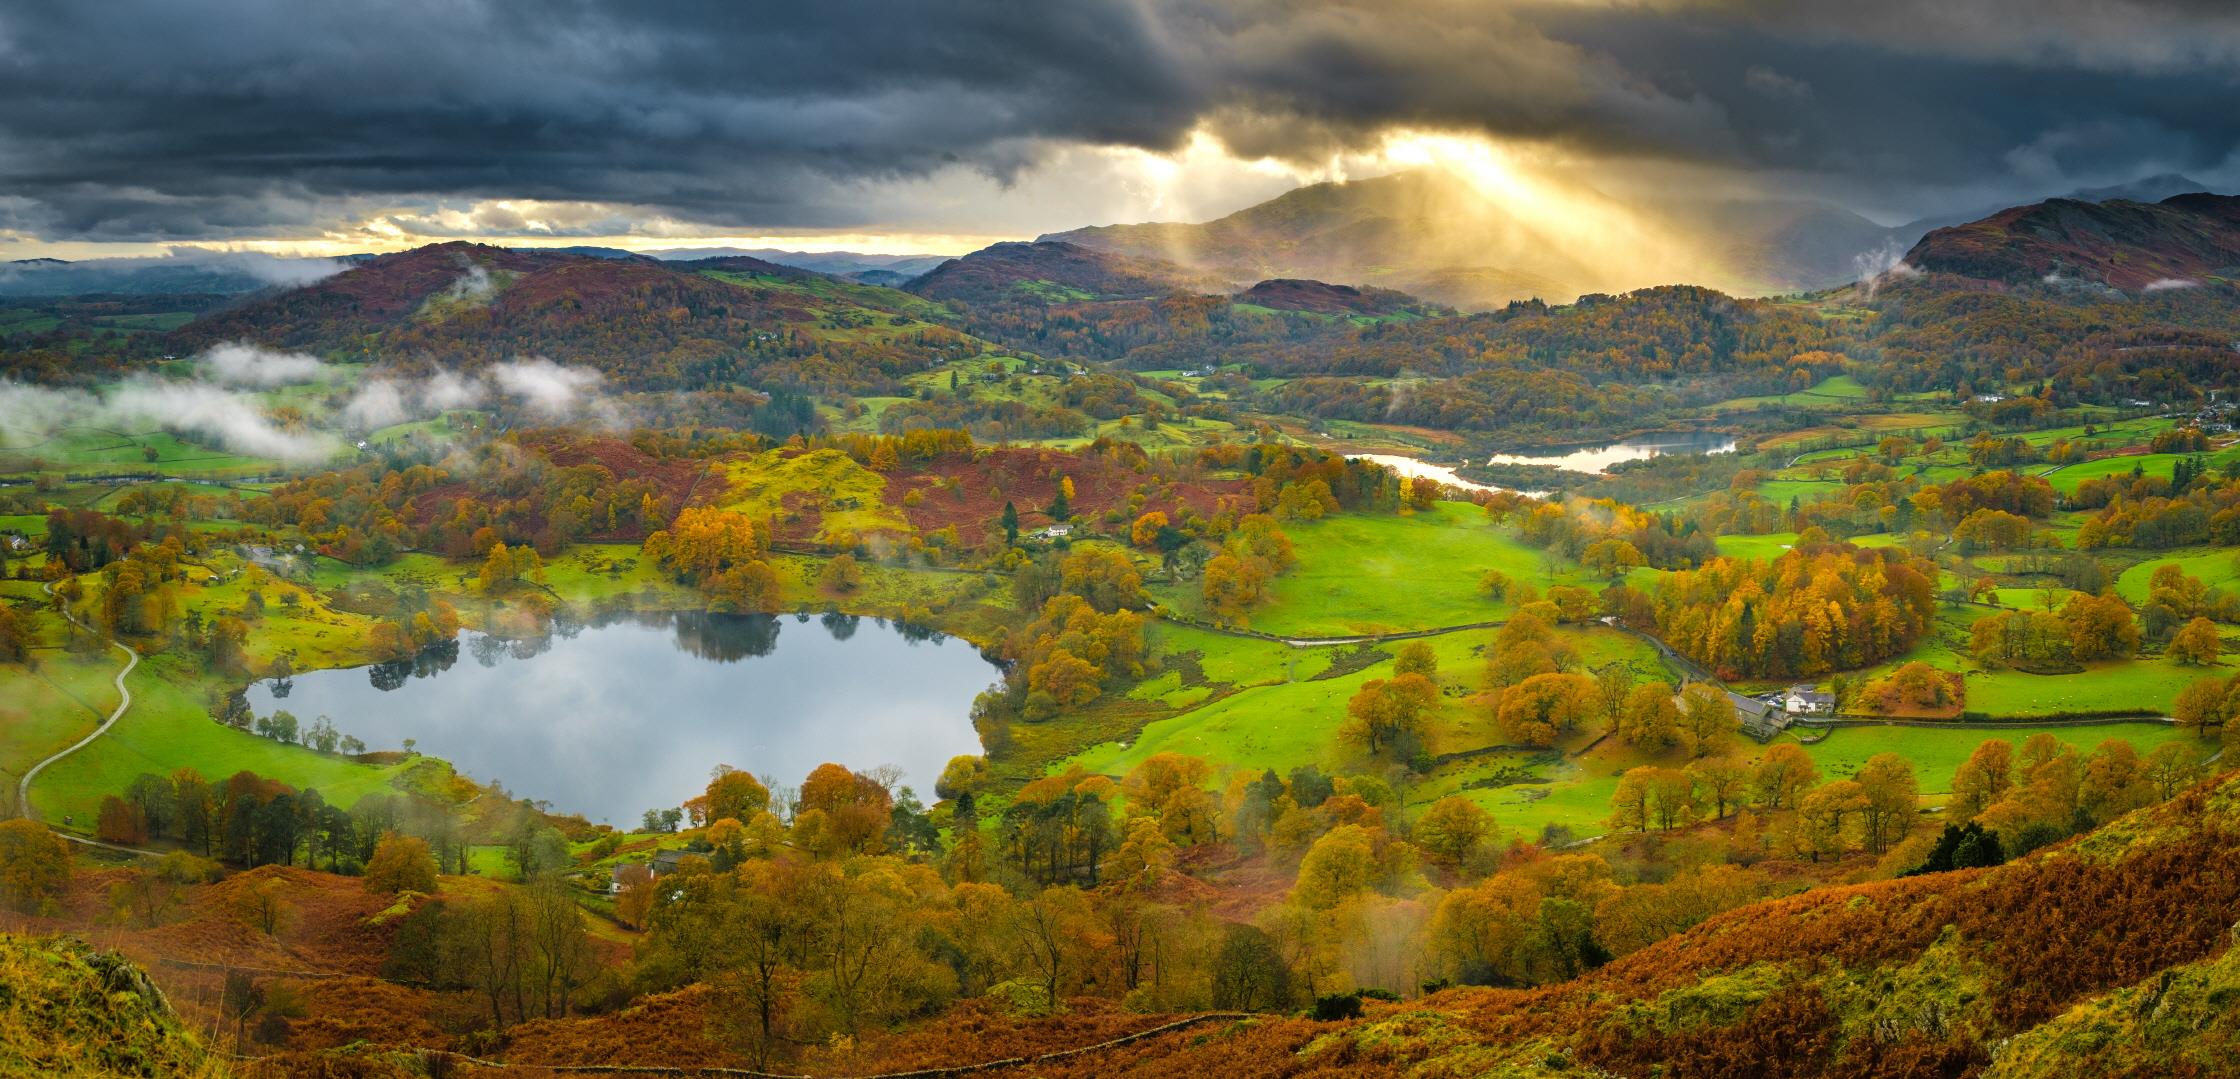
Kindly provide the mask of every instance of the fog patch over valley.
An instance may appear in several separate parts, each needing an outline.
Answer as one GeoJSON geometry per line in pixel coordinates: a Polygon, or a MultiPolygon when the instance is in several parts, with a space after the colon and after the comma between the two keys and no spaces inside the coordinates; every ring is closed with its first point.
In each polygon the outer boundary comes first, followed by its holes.
{"type": "Polygon", "coordinates": [[[596,370],[557,363],[543,356],[493,365],[485,375],[442,371],[420,378],[391,373],[374,374],[361,383],[341,411],[342,420],[352,428],[368,431],[457,409],[475,407],[497,397],[511,399],[529,418],[552,422],[586,421],[610,428],[623,422],[620,407],[603,393],[603,377],[596,370]]]}
{"type": "Polygon", "coordinates": [[[210,348],[198,358],[197,365],[202,377],[222,385],[267,388],[318,380],[331,374],[334,369],[315,357],[301,353],[277,352],[246,343],[226,343],[210,348]]]}
{"type": "Polygon", "coordinates": [[[170,379],[135,374],[106,392],[41,387],[0,380],[0,440],[10,448],[31,449],[72,427],[94,427],[139,434],[157,428],[212,440],[232,452],[303,464],[331,458],[340,447],[339,440],[329,433],[284,426],[274,419],[257,396],[207,381],[170,379]]]}

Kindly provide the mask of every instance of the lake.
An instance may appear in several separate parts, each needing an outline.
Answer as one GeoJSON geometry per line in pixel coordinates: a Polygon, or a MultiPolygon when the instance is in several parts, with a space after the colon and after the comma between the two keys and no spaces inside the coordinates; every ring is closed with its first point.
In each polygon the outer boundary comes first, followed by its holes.
{"type": "Polygon", "coordinates": [[[619,826],[634,826],[647,808],[673,807],[703,791],[714,765],[728,764],[791,787],[817,765],[833,761],[859,771],[896,764],[924,800],[950,757],[983,752],[968,715],[973,698],[1001,675],[970,643],[883,621],[835,614],[768,617],[690,614],[628,617],[558,630],[548,638],[514,641],[473,633],[413,660],[358,668],[314,671],[250,686],[248,701],[259,717],[285,707],[306,727],[321,714],[372,749],[397,749],[410,737],[420,752],[446,758],[480,781],[499,780],[514,794],[619,826]]]}
{"type": "Polygon", "coordinates": [[[1737,445],[1736,439],[1728,435],[1700,432],[1652,434],[1606,444],[1576,447],[1559,453],[1517,454],[1494,454],[1486,464],[1544,465],[1582,473],[1601,473],[1617,463],[1669,455],[1733,453],[1737,445]]]}
{"type": "MultiPolygon", "coordinates": [[[[1735,451],[1737,443],[1733,437],[1714,433],[1670,433],[1646,435],[1617,442],[1538,454],[1494,454],[1485,464],[1540,465],[1589,474],[1600,474],[1616,463],[1668,455],[1726,453],[1735,451]]],[[[1464,479],[1454,467],[1434,464],[1412,456],[1382,453],[1358,453],[1346,455],[1351,459],[1364,460],[1383,465],[1404,476],[1428,479],[1465,491],[1495,492],[1508,489],[1464,479]]],[[[1524,490],[1519,493],[1532,497],[1545,497],[1545,491],[1524,490]]]]}
{"type": "MultiPolygon", "coordinates": [[[[1435,465],[1417,458],[1396,454],[1360,453],[1347,455],[1349,459],[1369,461],[1389,468],[1403,476],[1420,479],[1431,479],[1447,486],[1469,491],[1495,492],[1505,489],[1460,478],[1454,467],[1435,465]]],[[[1527,494],[1537,494],[1537,492],[1523,492],[1527,494]]]]}

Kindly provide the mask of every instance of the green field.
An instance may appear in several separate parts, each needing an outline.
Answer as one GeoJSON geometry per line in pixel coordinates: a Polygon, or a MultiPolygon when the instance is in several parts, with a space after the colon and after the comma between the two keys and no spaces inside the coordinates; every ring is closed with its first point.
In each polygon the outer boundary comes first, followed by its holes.
{"type": "Polygon", "coordinates": [[[194,444],[162,431],[129,432],[71,426],[60,431],[44,441],[0,448],[0,473],[45,472],[64,476],[122,471],[198,476],[263,471],[273,466],[269,460],[233,454],[220,449],[194,444]]]}
{"type": "MultiPolygon", "coordinates": [[[[1252,629],[1283,636],[1336,637],[1470,625],[1504,618],[1513,605],[1493,601],[1478,589],[1478,581],[1487,570],[1499,570],[1515,581],[1543,590],[1554,583],[1598,588],[1604,583],[1518,540],[1511,529],[1491,526],[1476,505],[1445,501],[1429,512],[1406,516],[1340,514],[1317,521],[1286,524],[1298,558],[1297,565],[1273,581],[1266,601],[1250,613],[1252,629]]],[[[1202,605],[1194,587],[1161,586],[1153,588],[1160,601],[1185,614],[1202,618],[1202,605]]]]}
{"type": "MultiPolygon", "coordinates": [[[[1311,764],[1333,773],[1384,769],[1340,744],[1334,735],[1346,719],[1346,701],[1369,679],[1391,677],[1393,645],[1379,646],[1384,655],[1375,664],[1335,676],[1322,677],[1349,649],[1342,647],[1294,648],[1270,642],[1242,641],[1178,627],[1163,627],[1160,642],[1201,658],[1208,679],[1243,683],[1219,699],[1147,725],[1131,743],[1105,743],[1065,761],[1106,775],[1121,776],[1152,755],[1172,752],[1206,758],[1222,777],[1235,771],[1290,770],[1311,764]]],[[[1503,767],[1529,767],[1549,782],[1523,787],[1470,790],[1469,797],[1496,806],[1509,797],[1528,797],[1538,815],[1530,830],[1550,821],[1578,827],[1607,811],[1597,807],[1590,816],[1580,806],[1607,803],[1609,782],[1598,781],[1573,764],[1538,761],[1549,754],[1504,752],[1470,757],[1411,784],[1403,793],[1409,805],[1417,809],[1503,767]]],[[[1437,715],[1426,724],[1425,749],[1432,755],[1468,753],[1500,745],[1500,737],[1485,709],[1474,698],[1491,631],[1477,629],[1426,638],[1438,660],[1443,695],[1437,715]]],[[[1565,632],[1585,670],[1622,662],[1642,680],[1671,678],[1648,645],[1631,635],[1598,627],[1565,632]]]]}
{"type": "Polygon", "coordinates": [[[2211,589],[2231,590],[2240,587],[2240,550],[2226,548],[2190,549],[2160,553],[2125,570],[2116,580],[2117,592],[2132,604],[2143,604],[2147,601],[2153,572],[2161,565],[2175,563],[2188,575],[2198,579],[2211,589]]]}
{"type": "Polygon", "coordinates": [[[210,719],[205,696],[213,683],[190,663],[176,656],[158,655],[146,659],[126,682],[133,695],[132,707],[107,735],[42,771],[31,787],[31,801],[43,819],[59,822],[70,816],[79,830],[89,830],[102,796],[122,791],[136,775],[148,772],[165,773],[190,765],[214,783],[243,769],[280,780],[300,789],[317,788],[328,802],[346,807],[365,794],[388,786],[412,765],[374,767],[280,743],[222,725],[210,719]]]}
{"type": "Polygon", "coordinates": [[[2148,723],[2123,723],[2107,725],[2064,727],[2013,727],[1982,725],[1964,728],[1929,728],[1886,726],[1837,729],[1822,741],[1806,746],[1825,779],[1853,777],[1869,758],[1883,752],[1896,752],[1913,763],[1923,793],[1940,794],[1949,791],[1951,777],[1979,744],[1988,739],[2005,739],[2017,747],[2034,734],[2047,733],[2081,753],[2089,753],[2103,741],[2118,740],[2132,744],[2142,755],[2165,742],[2189,741],[2201,746],[2205,756],[2213,747],[2176,731],[2171,725],[2148,723]]]}
{"type": "Polygon", "coordinates": [[[2072,494],[2087,480],[2112,476],[2128,478],[2136,471],[2141,475],[2170,480],[2177,462],[2190,457],[2197,457],[2218,471],[2240,459],[2240,445],[2208,454],[2194,455],[2172,454],[2142,454],[2114,456],[2076,463],[2046,473],[2045,477],[2055,490],[2064,494],[2072,494]]]}

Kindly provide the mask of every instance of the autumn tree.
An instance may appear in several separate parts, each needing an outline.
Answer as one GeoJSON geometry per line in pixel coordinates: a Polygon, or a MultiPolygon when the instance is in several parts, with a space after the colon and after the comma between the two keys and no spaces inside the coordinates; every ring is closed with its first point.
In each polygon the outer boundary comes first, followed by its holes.
{"type": "Polygon", "coordinates": [[[708,598],[708,610],[720,613],[774,614],[783,608],[782,586],[775,571],[765,562],[755,561],[717,571],[706,578],[701,585],[708,598]]]}
{"type": "Polygon", "coordinates": [[[864,579],[863,570],[852,554],[841,553],[828,560],[820,570],[818,578],[819,587],[826,592],[838,595],[852,594],[862,587],[864,579]]]}
{"type": "Polygon", "coordinates": [[[0,663],[29,663],[35,638],[24,620],[9,603],[0,602],[0,663]]]}
{"type": "Polygon", "coordinates": [[[1464,865],[1478,850],[1494,829],[1491,816],[1474,802],[1460,796],[1450,795],[1437,800],[1417,821],[1411,834],[1414,842],[1436,863],[1450,868],[1464,865]]]}
{"type": "Polygon", "coordinates": [[[1852,849],[1850,827],[1855,817],[1867,810],[1869,799],[1861,784],[1853,780],[1837,780],[1812,790],[1798,804],[1798,851],[1817,863],[1824,857],[1839,857],[1852,849]]]}
{"type": "Polygon", "coordinates": [[[684,808],[697,825],[727,819],[743,822],[748,821],[769,808],[770,794],[764,784],[747,772],[725,765],[719,765],[702,795],[696,801],[688,801],[684,808]]]}
{"type": "Polygon", "coordinates": [[[1955,698],[1952,682],[1946,673],[1921,661],[1912,661],[1902,665],[1879,684],[1879,694],[1887,707],[1901,710],[1910,708],[1935,709],[1951,706],[1955,698]]]}
{"type": "Polygon", "coordinates": [[[1960,821],[1972,820],[2005,796],[2013,784],[2013,746],[2005,740],[1991,739],[1979,744],[1969,757],[1956,771],[1952,781],[1948,809],[1954,819],[1960,821]]]}
{"type": "Polygon", "coordinates": [[[1555,673],[1569,666],[1573,657],[1570,649],[1556,636],[1546,621],[1530,611],[1520,611],[1495,632],[1488,654],[1486,673],[1488,688],[1499,689],[1517,685],[1534,676],[1555,673]]]}
{"type": "Polygon", "coordinates": [[[2119,739],[2110,739],[2102,742],[2088,757],[2077,790],[2078,806],[2096,823],[2104,823],[2152,801],[2155,796],[2155,786],[2148,779],[2143,761],[2130,743],[2119,739]]]}
{"type": "Polygon", "coordinates": [[[2216,625],[2207,618],[2196,616],[2185,624],[2171,639],[2166,649],[2166,655],[2175,662],[2187,665],[2213,666],[2217,663],[2221,650],[2221,641],[2216,625]]]}
{"type": "Polygon", "coordinates": [[[1371,889],[1379,877],[1374,837],[1369,829],[1360,825],[1348,824],[1333,829],[1316,840],[1303,858],[1292,894],[1293,901],[1309,910],[1328,910],[1371,889]]]}
{"type": "Polygon", "coordinates": [[[404,892],[431,893],[435,891],[437,867],[426,842],[419,837],[389,832],[381,836],[365,866],[364,885],[368,892],[392,895],[404,892]]]}
{"type": "Polygon", "coordinates": [[[1667,682],[1649,682],[1632,689],[1618,715],[1616,730],[1620,738],[1651,754],[1660,753],[1670,748],[1689,744],[1681,729],[1681,712],[1673,698],[1673,687],[1667,682]]]}
{"type": "Polygon", "coordinates": [[[1824,535],[1810,542],[1803,535],[1792,549],[1769,563],[1716,557],[1695,569],[1666,574],[1657,584],[1654,600],[1660,635],[1677,650],[1720,674],[1784,677],[1863,667],[1906,652],[1928,631],[1935,617],[1937,568],[1929,562],[1898,550],[1861,548],[1827,541],[1824,535]]]}
{"type": "Polygon", "coordinates": [[[2227,703],[2232,683],[2225,679],[2210,677],[2196,680],[2180,690],[2173,704],[2172,713],[2177,727],[2181,730],[2198,734],[2205,733],[2207,729],[2221,724],[2230,727],[2227,703]]]}
{"type": "Polygon", "coordinates": [[[2060,617],[2069,626],[2073,657],[2079,661],[2127,658],[2136,653],[2141,641],[2140,629],[2129,606],[2111,591],[2098,596],[2075,596],[2061,608],[2060,617]]]}
{"type": "Polygon", "coordinates": [[[2195,749],[2182,743],[2170,742],[2156,747],[2142,763],[2141,772],[2143,779],[2152,786],[2158,798],[2166,800],[2197,779],[2201,770],[2195,749]]]}
{"type": "Polygon", "coordinates": [[[1637,766],[1620,775],[1612,796],[1612,812],[1609,822],[1614,829],[1647,832],[1652,818],[1652,778],[1655,770],[1653,766],[1637,766]]]}
{"type": "Polygon", "coordinates": [[[1150,548],[1158,542],[1161,531],[1169,526],[1169,519],[1163,511],[1154,510],[1139,515],[1131,524],[1129,536],[1132,545],[1141,548],[1150,548]]]}
{"type": "Polygon", "coordinates": [[[65,842],[45,827],[30,819],[0,820],[0,902],[17,911],[35,913],[60,894],[69,883],[71,872],[70,852],[65,842]]]}
{"type": "Polygon", "coordinates": [[[1666,767],[1654,767],[1648,776],[1649,814],[1660,830],[1668,831],[1694,822],[1699,814],[1692,776],[1684,770],[1666,767]]]}
{"type": "Polygon", "coordinates": [[[1612,799],[1613,812],[1610,821],[1614,827],[1644,832],[1653,827],[1664,832],[1693,822],[1697,814],[1693,777],[1682,770],[1645,764],[1631,769],[1621,775],[1612,799]]]}
{"type": "Polygon", "coordinates": [[[1231,923],[1225,926],[1212,969],[1211,1001],[1214,1007],[1247,1011],[1285,1007],[1291,1000],[1290,970],[1266,932],[1255,926],[1231,923]]]}
{"type": "Polygon", "coordinates": [[[1797,808],[1805,794],[1817,785],[1820,777],[1816,764],[1802,747],[1790,742],[1778,742],[1767,748],[1752,772],[1751,785],[1760,806],[1773,810],[1797,808]]]}
{"type": "Polygon", "coordinates": [[[1100,612],[1110,613],[1125,608],[1139,608],[1145,601],[1140,575],[1133,560],[1123,551],[1106,546],[1085,546],[1074,548],[1060,564],[1060,586],[1062,591],[1079,596],[1100,612]]]}
{"type": "MultiPolygon", "coordinates": [[[[728,598],[739,591],[756,598],[775,591],[774,577],[765,585],[760,574],[749,568],[760,564],[767,573],[768,535],[747,516],[710,506],[695,506],[681,511],[669,529],[648,534],[641,551],[649,560],[689,582],[704,586],[720,575],[749,569],[747,576],[728,578],[725,590],[728,598]]],[[[750,605],[739,609],[756,609],[750,605]]]]}
{"type": "Polygon", "coordinates": [[[1710,802],[1716,820],[1724,820],[1731,810],[1743,804],[1750,788],[1751,770],[1743,761],[1730,756],[1713,756],[1698,759],[1690,763],[1687,769],[1700,800],[1710,802]]]}
{"type": "Polygon", "coordinates": [[[96,837],[105,842],[135,847],[148,841],[149,827],[147,818],[140,806],[114,795],[104,796],[98,810],[96,829],[96,837]]]}
{"type": "Polygon", "coordinates": [[[1861,767],[1856,781],[1863,797],[1860,812],[1862,836],[1867,849],[1878,856],[1885,853],[1910,831],[1918,813],[1919,790],[1911,763],[1898,754],[1885,752],[1873,756],[1861,767]]]}
{"type": "Polygon", "coordinates": [[[1394,679],[1371,679],[1347,701],[1348,721],[1338,731],[1340,739],[1373,755],[1413,743],[1420,731],[1425,714],[1435,706],[1439,695],[1436,686],[1422,674],[1399,674],[1394,679]]]}
{"type": "Polygon", "coordinates": [[[1436,654],[1427,642],[1416,640],[1403,645],[1395,657],[1394,670],[1397,675],[1417,674],[1429,678],[1436,678],[1438,666],[1436,654]]]}
{"type": "Polygon", "coordinates": [[[1201,576],[1201,594],[1208,611],[1219,622],[1230,625],[1243,625],[1249,610],[1260,601],[1271,575],[1265,562],[1225,550],[1207,561],[1201,576]]]}
{"type": "Polygon", "coordinates": [[[1221,820],[1218,807],[1206,787],[1212,776],[1212,766],[1202,758],[1170,752],[1152,754],[1130,771],[1121,784],[1132,814],[1154,821],[1163,837],[1175,844],[1185,846],[1218,840],[1221,820]]]}
{"type": "Polygon", "coordinates": [[[1688,685],[1682,692],[1679,709],[1679,728],[1684,742],[1696,756],[1708,755],[1726,744],[1741,726],[1734,701],[1718,686],[1701,682],[1688,685]]]}
{"type": "Polygon", "coordinates": [[[2069,624],[2059,616],[2049,612],[2003,611],[1976,620],[1971,626],[1970,655],[1985,666],[2066,664],[2074,658],[2074,646],[2069,624]]]}
{"type": "Polygon", "coordinates": [[[1504,739],[1512,744],[1541,746],[1552,745],[1558,738],[1578,730],[1598,707],[1594,680],[1581,674],[1548,673],[1531,676],[1503,692],[1496,718],[1504,739]]]}
{"type": "Polygon", "coordinates": [[[797,828],[802,814],[821,814],[831,849],[853,853],[877,852],[887,830],[892,802],[891,792],[873,777],[859,774],[837,764],[826,763],[813,770],[803,782],[798,793],[797,828]]]}

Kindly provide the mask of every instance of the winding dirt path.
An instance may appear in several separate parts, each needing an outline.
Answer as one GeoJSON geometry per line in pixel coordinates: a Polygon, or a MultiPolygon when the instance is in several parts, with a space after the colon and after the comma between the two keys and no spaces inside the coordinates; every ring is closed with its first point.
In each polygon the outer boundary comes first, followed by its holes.
{"type": "MultiPolygon", "coordinates": [[[[127,677],[136,667],[141,657],[134,649],[112,638],[108,644],[128,655],[127,662],[114,678],[114,684],[119,694],[119,702],[113,712],[96,729],[74,744],[36,763],[25,772],[19,783],[16,803],[25,819],[37,820],[37,814],[28,796],[33,780],[46,767],[69,756],[93,742],[112,728],[128,710],[132,702],[132,695],[125,683],[127,677]]],[[[92,633],[92,628],[69,612],[66,603],[57,608],[66,620],[92,633]]],[[[44,588],[51,597],[54,591],[50,583],[44,588]]],[[[103,846],[107,845],[80,840],[90,845],[103,846]]]]}

